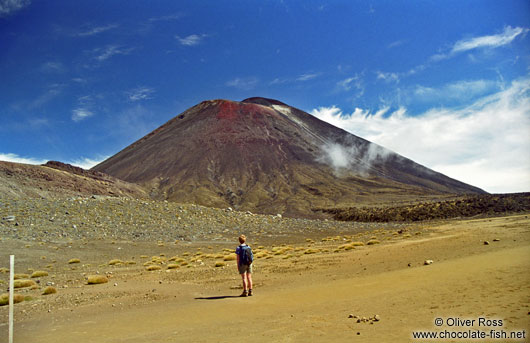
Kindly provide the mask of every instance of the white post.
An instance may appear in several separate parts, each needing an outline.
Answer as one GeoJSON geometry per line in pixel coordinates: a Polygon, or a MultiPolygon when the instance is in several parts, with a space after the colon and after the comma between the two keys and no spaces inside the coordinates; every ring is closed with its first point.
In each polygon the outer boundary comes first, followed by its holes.
{"type": "Polygon", "coordinates": [[[13,318],[14,296],[14,255],[10,255],[10,269],[9,290],[9,339],[9,343],[13,343],[13,318]]]}

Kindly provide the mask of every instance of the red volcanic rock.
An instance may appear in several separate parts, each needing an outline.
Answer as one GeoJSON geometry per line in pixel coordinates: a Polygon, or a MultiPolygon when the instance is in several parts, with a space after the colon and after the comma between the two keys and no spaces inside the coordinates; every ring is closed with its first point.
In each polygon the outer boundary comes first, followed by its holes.
{"type": "Polygon", "coordinates": [[[221,100],[205,101],[189,109],[92,169],[131,182],[138,183],[148,188],[154,198],[196,203],[209,206],[224,207],[228,206],[260,213],[282,213],[293,216],[315,216],[311,208],[372,202],[381,200],[408,199],[419,196],[452,193],[481,193],[481,190],[439,174],[398,155],[276,100],[261,98],[250,98],[240,102],[221,100]]]}

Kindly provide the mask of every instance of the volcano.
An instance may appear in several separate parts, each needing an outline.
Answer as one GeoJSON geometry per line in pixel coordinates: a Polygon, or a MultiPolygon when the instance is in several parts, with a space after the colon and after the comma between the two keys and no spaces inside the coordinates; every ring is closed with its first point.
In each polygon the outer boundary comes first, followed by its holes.
{"type": "Polygon", "coordinates": [[[205,101],[187,110],[110,158],[97,165],[93,169],[126,181],[139,184],[147,188],[152,198],[217,207],[229,207],[256,212],[292,216],[315,217],[313,209],[390,202],[399,202],[422,198],[468,193],[485,193],[480,189],[466,184],[429,169],[391,151],[322,121],[307,113],[276,100],[256,97],[239,102],[226,100],[205,101]]]}

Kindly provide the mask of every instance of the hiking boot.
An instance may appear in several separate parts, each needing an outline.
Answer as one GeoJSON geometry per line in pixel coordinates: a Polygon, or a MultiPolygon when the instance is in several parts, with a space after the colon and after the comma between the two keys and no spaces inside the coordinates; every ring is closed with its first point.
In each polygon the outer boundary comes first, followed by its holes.
{"type": "Polygon", "coordinates": [[[241,295],[239,296],[242,297],[247,297],[248,296],[247,291],[243,291],[241,295]]]}
{"type": "Polygon", "coordinates": [[[251,288],[248,292],[248,296],[252,296],[252,290],[251,288]]]}

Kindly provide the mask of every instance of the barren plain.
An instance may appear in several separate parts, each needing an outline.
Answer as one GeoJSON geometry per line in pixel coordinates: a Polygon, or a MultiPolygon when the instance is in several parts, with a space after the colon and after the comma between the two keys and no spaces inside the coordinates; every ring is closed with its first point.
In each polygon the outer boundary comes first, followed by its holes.
{"type": "MultiPolygon", "coordinates": [[[[0,288],[7,290],[9,254],[16,255],[15,272],[19,278],[35,281],[32,286],[15,289],[25,300],[15,305],[15,342],[230,342],[246,336],[256,342],[324,342],[328,341],[385,342],[426,342],[413,337],[413,331],[491,330],[524,331],[527,336],[530,322],[530,222],[526,214],[464,220],[460,219],[409,224],[368,224],[322,220],[302,220],[146,200],[102,197],[79,197],[52,201],[34,199],[16,203],[3,200],[0,251],[0,288]],[[246,233],[255,255],[254,297],[240,298],[241,288],[233,253],[239,233],[246,233]],[[476,320],[473,327],[458,327],[446,325],[451,318],[476,320]],[[479,317],[502,322],[502,326],[477,327],[479,317]],[[93,275],[106,277],[109,282],[89,285],[86,280],[93,275]],[[56,293],[41,295],[47,286],[55,287],[56,293]],[[440,328],[434,324],[436,317],[447,321],[440,328]],[[30,277],[37,271],[45,271],[46,276],[30,277]]],[[[8,305],[0,308],[0,337],[7,337],[8,305]]]]}

